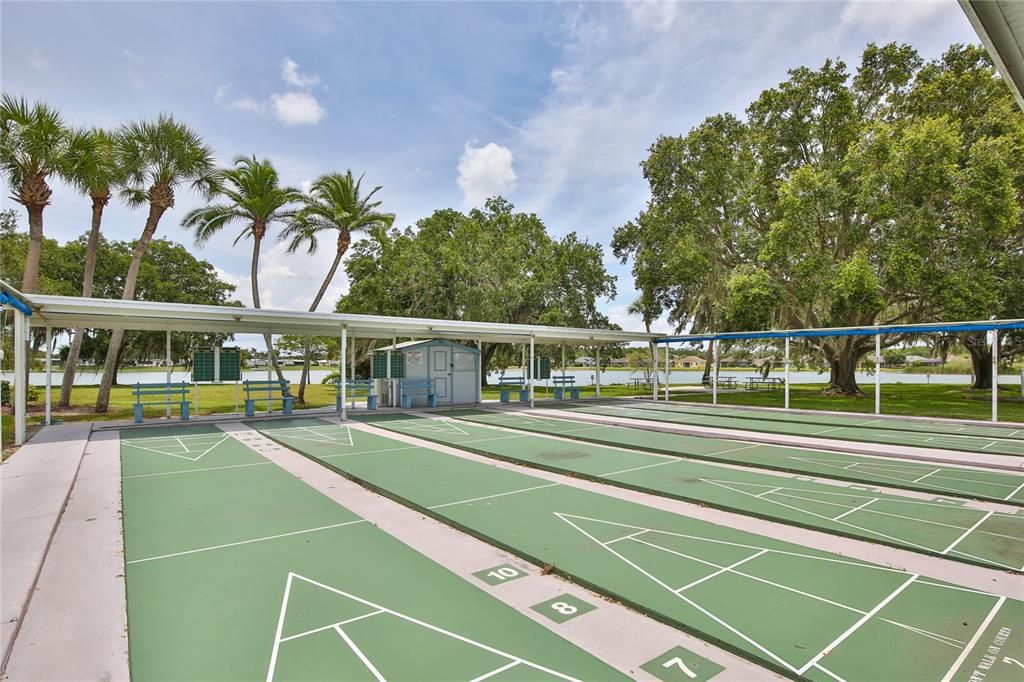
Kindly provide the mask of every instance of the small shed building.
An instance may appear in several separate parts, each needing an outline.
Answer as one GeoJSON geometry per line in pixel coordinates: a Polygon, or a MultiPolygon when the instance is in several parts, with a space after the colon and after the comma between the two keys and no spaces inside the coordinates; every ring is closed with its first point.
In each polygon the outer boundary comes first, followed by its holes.
{"type": "MultiPolygon", "coordinates": [[[[449,341],[435,339],[410,341],[375,349],[381,351],[401,352],[404,356],[405,380],[417,380],[432,379],[437,405],[475,404],[480,400],[480,354],[479,349],[449,341]]],[[[423,407],[427,405],[427,396],[418,391],[413,397],[413,407],[423,407]]]]}

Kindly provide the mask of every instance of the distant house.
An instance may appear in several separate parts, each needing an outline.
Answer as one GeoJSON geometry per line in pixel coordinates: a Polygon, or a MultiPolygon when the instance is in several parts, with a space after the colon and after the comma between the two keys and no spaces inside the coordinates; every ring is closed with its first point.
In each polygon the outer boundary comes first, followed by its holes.
{"type": "Polygon", "coordinates": [[[613,358],[610,362],[611,366],[623,367],[628,366],[628,360],[625,358],[613,358]]]}
{"type": "Polygon", "coordinates": [[[751,367],[751,362],[749,358],[727,357],[729,358],[723,358],[721,362],[725,365],[735,367],[751,367]]]}
{"type": "Polygon", "coordinates": [[[906,355],[906,364],[912,366],[940,366],[943,361],[939,358],[930,358],[914,355],[906,355]]]}
{"type": "Polygon", "coordinates": [[[705,359],[695,355],[691,355],[682,358],[676,359],[675,364],[676,368],[701,368],[705,365],[705,359]]]}
{"type": "Polygon", "coordinates": [[[574,365],[580,367],[591,367],[595,365],[595,360],[593,357],[585,356],[581,356],[574,359],[574,365]]]}

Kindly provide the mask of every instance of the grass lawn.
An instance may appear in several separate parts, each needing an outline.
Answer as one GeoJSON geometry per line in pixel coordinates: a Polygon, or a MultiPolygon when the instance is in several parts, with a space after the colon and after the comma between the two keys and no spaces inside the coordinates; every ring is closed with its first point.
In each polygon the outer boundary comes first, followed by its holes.
{"type": "MultiPolygon", "coordinates": [[[[883,384],[881,391],[882,414],[889,414],[987,420],[991,418],[991,391],[975,391],[961,385],[935,384],[883,384]]],[[[865,395],[848,397],[822,395],[823,384],[792,384],[790,406],[795,409],[844,411],[870,413],[874,411],[874,386],[862,386],[865,395]]],[[[748,391],[747,390],[719,391],[719,403],[769,407],[784,407],[784,391],[748,391]]],[[[1024,405],[1019,386],[1003,386],[999,396],[999,420],[1024,422],[1024,405]]],[[[712,399],[710,391],[677,394],[672,394],[672,400],[710,403],[712,399]]]]}
{"type": "MultiPolygon", "coordinates": [[[[963,386],[935,384],[890,384],[882,386],[882,412],[892,414],[988,420],[991,414],[990,391],[973,391],[963,386]]],[[[71,410],[54,410],[55,419],[70,421],[126,420],[133,417],[131,386],[117,386],[112,389],[109,410],[102,415],[91,411],[99,388],[95,386],[79,386],[74,389],[71,410]]],[[[793,384],[791,388],[791,406],[796,409],[829,410],[871,413],[874,408],[873,387],[865,386],[866,394],[858,397],[825,396],[820,393],[824,384],[793,384]]],[[[201,386],[198,413],[204,415],[235,412],[235,388],[233,384],[201,386]]],[[[783,407],[783,391],[720,391],[719,404],[783,407]]],[[[1000,393],[1000,420],[1024,422],[1024,403],[1018,386],[1005,386],[1000,393]]],[[[311,383],[306,390],[306,405],[295,405],[295,410],[334,405],[335,388],[311,383]]],[[[649,389],[637,389],[624,385],[602,385],[602,397],[649,395],[649,389]]],[[[5,459],[13,450],[7,447],[13,440],[13,418],[6,408],[1,425],[5,459]]],[[[43,416],[42,388],[40,398],[29,406],[29,435],[39,428],[43,416]]],[[[711,403],[711,391],[673,392],[672,400],[711,403]]],[[[496,400],[500,397],[497,386],[483,389],[484,400],[496,400]]],[[[146,416],[151,417],[163,414],[164,408],[157,406],[146,407],[146,416]]],[[[551,390],[538,385],[536,399],[551,398],[551,390]]],[[[594,387],[581,387],[581,397],[594,397],[594,387]]],[[[243,393],[239,388],[239,411],[244,410],[243,393]]],[[[60,389],[54,388],[55,402],[60,389]]],[[[193,415],[197,411],[193,400],[193,415]]]]}

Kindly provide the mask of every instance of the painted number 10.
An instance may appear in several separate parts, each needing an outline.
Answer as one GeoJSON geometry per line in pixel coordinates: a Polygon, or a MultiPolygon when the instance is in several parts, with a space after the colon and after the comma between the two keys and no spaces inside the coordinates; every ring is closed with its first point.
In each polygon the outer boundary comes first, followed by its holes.
{"type": "Polygon", "coordinates": [[[664,668],[671,668],[676,667],[680,670],[690,679],[694,679],[697,677],[696,673],[692,672],[679,657],[675,657],[662,664],[664,668]]]}
{"type": "Polygon", "coordinates": [[[498,580],[505,580],[519,576],[519,572],[513,568],[507,567],[502,567],[487,573],[487,576],[492,577],[498,580]]]}

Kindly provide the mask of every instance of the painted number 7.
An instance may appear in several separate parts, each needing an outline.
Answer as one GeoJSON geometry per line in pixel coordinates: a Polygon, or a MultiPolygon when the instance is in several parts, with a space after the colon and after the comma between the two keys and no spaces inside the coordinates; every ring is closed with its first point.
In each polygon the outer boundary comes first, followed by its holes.
{"type": "Polygon", "coordinates": [[[675,657],[665,662],[661,667],[670,668],[677,667],[690,679],[695,679],[698,675],[691,671],[679,657],[675,657]]]}

